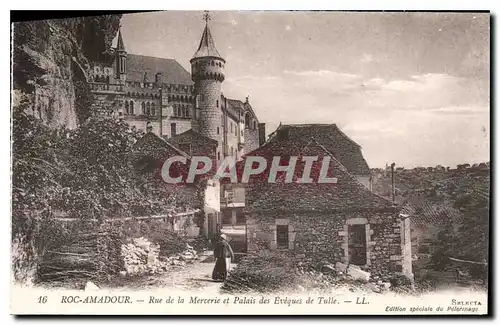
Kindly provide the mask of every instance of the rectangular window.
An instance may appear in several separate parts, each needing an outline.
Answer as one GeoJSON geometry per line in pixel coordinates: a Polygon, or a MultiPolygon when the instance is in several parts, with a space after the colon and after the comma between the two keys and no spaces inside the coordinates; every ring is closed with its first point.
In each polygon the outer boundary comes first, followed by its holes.
{"type": "Polygon", "coordinates": [[[277,247],[283,249],[288,248],[289,240],[288,235],[289,237],[289,232],[288,225],[277,225],[276,228],[276,233],[277,239],[276,237],[277,243],[277,247]]]}
{"type": "Polygon", "coordinates": [[[171,137],[172,137],[176,135],[176,123],[171,123],[171,137]]]}

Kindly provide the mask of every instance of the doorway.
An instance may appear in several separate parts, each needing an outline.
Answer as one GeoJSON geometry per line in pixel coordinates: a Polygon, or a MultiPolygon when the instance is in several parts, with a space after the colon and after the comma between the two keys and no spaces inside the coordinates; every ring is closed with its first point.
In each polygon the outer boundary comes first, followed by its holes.
{"type": "Polygon", "coordinates": [[[366,237],[366,224],[357,224],[355,225],[349,225],[348,232],[348,243],[349,263],[355,265],[361,266],[367,264],[367,257],[366,250],[367,252],[366,237]]]}

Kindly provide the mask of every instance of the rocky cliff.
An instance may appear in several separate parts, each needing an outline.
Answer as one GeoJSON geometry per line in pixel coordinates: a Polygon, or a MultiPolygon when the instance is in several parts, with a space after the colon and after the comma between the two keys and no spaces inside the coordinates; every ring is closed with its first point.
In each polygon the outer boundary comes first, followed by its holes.
{"type": "Polygon", "coordinates": [[[86,81],[90,66],[90,62],[99,61],[109,48],[114,37],[118,31],[121,15],[106,15],[94,17],[82,17],[67,19],[21,22],[13,23],[12,67],[12,91],[13,107],[21,106],[28,112],[53,127],[62,126],[74,128],[90,115],[90,106],[92,102],[92,96],[86,81]]]}

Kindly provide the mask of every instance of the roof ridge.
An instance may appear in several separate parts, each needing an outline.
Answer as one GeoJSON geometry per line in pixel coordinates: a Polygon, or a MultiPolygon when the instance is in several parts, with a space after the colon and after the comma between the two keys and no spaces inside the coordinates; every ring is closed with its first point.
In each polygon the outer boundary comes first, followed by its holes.
{"type": "Polygon", "coordinates": [[[136,54],[127,52],[127,55],[130,55],[142,57],[156,59],[167,60],[174,61],[178,63],[180,63],[174,58],[172,58],[160,57],[148,55],[136,54]]]}
{"type": "Polygon", "coordinates": [[[176,135],[176,136],[171,137],[171,139],[177,138],[185,134],[192,133],[196,135],[196,136],[204,139],[209,140],[212,142],[216,142],[218,141],[209,137],[205,136],[191,128],[191,129],[185,131],[181,133],[176,135]]]}
{"type": "Polygon", "coordinates": [[[150,132],[146,134],[151,134],[162,141],[166,144],[171,148],[175,150],[185,157],[186,158],[191,158],[191,156],[186,153],[172,144],[168,141],[162,137],[153,132],[150,132]]]}
{"type": "MultiPolygon", "coordinates": [[[[383,200],[387,202],[392,203],[391,201],[380,195],[370,190],[358,180],[358,178],[353,175],[332,153],[321,144],[313,137],[311,137],[311,141],[310,141],[302,148],[306,148],[310,143],[314,142],[326,152],[330,154],[332,159],[339,164],[341,168],[351,179],[353,181],[360,187],[360,189],[368,193],[373,196],[383,200]]],[[[393,202],[393,206],[397,206],[394,204],[393,202]]]]}

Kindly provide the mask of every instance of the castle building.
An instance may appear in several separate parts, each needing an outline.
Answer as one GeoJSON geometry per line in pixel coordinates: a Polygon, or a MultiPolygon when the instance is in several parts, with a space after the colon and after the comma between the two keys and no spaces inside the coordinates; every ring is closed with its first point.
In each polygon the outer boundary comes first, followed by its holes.
{"type": "Polygon", "coordinates": [[[225,60],[216,48],[206,16],[206,24],[197,50],[191,59],[191,74],[173,59],[153,57],[132,54],[127,52],[121,31],[118,32],[116,47],[99,62],[94,62],[89,84],[94,97],[94,110],[99,114],[109,115],[124,119],[127,123],[139,130],[152,132],[166,139],[174,140],[178,136],[188,131],[194,132],[201,136],[217,141],[216,159],[218,163],[225,157],[230,156],[238,160],[246,153],[255,149],[265,141],[265,124],[260,123],[247,97],[245,101],[226,98],[222,92],[222,84],[225,78],[225,60]]]}

